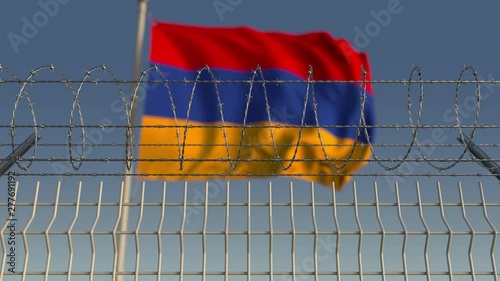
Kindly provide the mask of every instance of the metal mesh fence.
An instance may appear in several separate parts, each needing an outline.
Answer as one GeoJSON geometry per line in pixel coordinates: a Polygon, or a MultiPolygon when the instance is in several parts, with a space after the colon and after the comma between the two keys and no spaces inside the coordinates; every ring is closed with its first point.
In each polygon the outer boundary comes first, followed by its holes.
{"type": "Polygon", "coordinates": [[[479,279],[498,280],[496,258],[500,254],[496,242],[499,232],[500,193],[498,188],[486,188],[481,184],[473,186],[447,186],[445,191],[440,183],[424,186],[418,183],[412,188],[401,189],[396,185],[392,200],[382,201],[377,184],[365,187],[353,182],[352,192],[341,194],[320,187],[271,182],[258,184],[247,183],[191,184],[172,186],[168,184],[142,184],[136,202],[113,201],[117,192],[123,196],[123,188],[102,184],[84,184],[68,187],[62,185],[44,186],[38,182],[34,187],[17,186],[17,220],[14,232],[9,230],[11,220],[2,226],[2,280],[16,280],[13,276],[26,278],[67,276],[74,280],[114,280],[117,274],[144,279],[166,279],[215,278],[232,279],[241,276],[247,279],[288,280],[306,280],[363,278],[385,280],[389,278],[435,280],[479,279]],[[125,271],[117,272],[117,241],[120,234],[126,234],[131,241],[125,271]],[[9,258],[9,237],[13,237],[18,245],[17,258],[20,264],[15,274],[5,271],[9,258]],[[132,216],[128,231],[119,231],[118,226],[123,205],[130,206],[132,216]],[[61,200],[64,187],[71,194],[66,201],[61,200]]]}

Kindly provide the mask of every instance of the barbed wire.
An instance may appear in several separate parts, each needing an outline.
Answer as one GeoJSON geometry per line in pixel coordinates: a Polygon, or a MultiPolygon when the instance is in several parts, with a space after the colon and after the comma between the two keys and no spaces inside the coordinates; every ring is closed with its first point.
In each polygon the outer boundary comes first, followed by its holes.
{"type": "MultiPolygon", "coordinates": [[[[463,144],[441,143],[424,143],[420,145],[423,147],[463,147],[463,144]]],[[[87,143],[86,146],[93,147],[123,147],[127,144],[118,143],[87,143]]],[[[150,146],[159,147],[165,147],[178,146],[178,144],[164,144],[160,143],[154,144],[147,144],[135,143],[130,145],[134,147],[146,147],[150,146]]],[[[384,143],[380,144],[372,144],[373,147],[409,147],[411,144],[399,143],[384,143]]],[[[41,147],[68,147],[67,143],[39,143],[38,146],[41,147]]],[[[224,144],[212,144],[200,143],[198,144],[186,144],[187,147],[191,146],[196,147],[221,147],[226,145],[224,144]]],[[[272,147],[272,144],[244,144],[241,146],[248,147],[272,147]]],[[[500,144],[486,144],[475,143],[476,146],[481,147],[500,147],[500,144]]],[[[336,147],[351,146],[350,144],[324,144],[325,147],[336,147]]],[[[314,147],[321,146],[320,144],[301,144],[301,147],[314,147]]],[[[285,147],[292,146],[296,146],[293,144],[276,144],[276,146],[281,146],[285,147]]],[[[9,147],[12,145],[10,143],[6,143],[2,144],[0,142],[0,146],[9,147]]],[[[73,146],[81,146],[84,144],[73,144],[73,146]]],[[[228,144],[228,146],[239,146],[236,144],[228,144]]],[[[17,146],[22,144],[20,143],[14,145],[17,146]]]]}
{"type": "MultiPolygon", "coordinates": [[[[256,177],[279,177],[288,178],[291,176],[299,178],[304,177],[331,177],[333,174],[325,173],[297,173],[291,174],[267,173],[188,173],[190,174],[182,173],[100,173],[96,172],[90,173],[49,173],[41,172],[39,173],[16,173],[16,175],[24,176],[39,177],[59,176],[74,177],[82,176],[89,177],[122,177],[126,176],[143,177],[175,177],[180,179],[198,177],[201,181],[205,178],[233,178],[256,177]]],[[[389,174],[373,173],[336,173],[335,176],[378,177],[388,176],[401,177],[495,177],[500,176],[500,174],[492,173],[432,173],[393,173],[389,174]]]]}
{"type": "MultiPolygon", "coordinates": [[[[202,128],[213,128],[217,129],[228,128],[235,128],[239,129],[248,128],[255,128],[266,129],[274,128],[272,129],[303,128],[323,129],[342,128],[356,128],[359,126],[353,125],[304,125],[300,126],[279,124],[273,125],[255,125],[249,124],[244,126],[238,125],[191,125],[190,124],[181,126],[189,129],[202,128]]],[[[404,125],[365,125],[360,128],[367,129],[373,128],[376,129],[439,129],[469,129],[473,128],[478,129],[496,129],[500,128],[500,125],[462,125],[458,126],[454,125],[422,125],[418,126],[404,125]]],[[[130,127],[126,125],[109,125],[105,124],[89,125],[44,125],[0,125],[0,128],[40,128],[44,129],[53,128],[73,128],[71,129],[80,128],[98,128],[102,129],[111,128],[128,128],[130,127]]],[[[132,125],[130,128],[155,128],[159,129],[174,128],[178,128],[178,125],[132,125]]]]}
{"type": "MultiPolygon", "coordinates": [[[[16,129],[25,128],[33,129],[35,136],[39,135],[39,129],[58,128],[68,130],[67,143],[54,143],[42,144],[36,143],[30,157],[22,158],[16,155],[16,165],[26,172],[33,162],[69,161],[74,171],[78,171],[84,162],[125,162],[129,172],[133,162],[152,161],[178,162],[182,171],[184,162],[197,161],[215,161],[228,163],[231,171],[235,171],[241,162],[273,162],[286,171],[296,162],[316,162],[326,164],[339,175],[352,175],[338,173],[350,162],[363,162],[376,163],[386,171],[395,171],[407,162],[424,162],[442,175],[472,175],[470,174],[442,174],[441,172],[453,168],[460,162],[480,162],[474,157],[470,160],[464,159],[468,147],[472,142],[478,129],[500,129],[500,124],[479,124],[481,102],[481,85],[493,85],[500,84],[500,80],[492,79],[488,80],[480,79],[475,69],[470,66],[464,66],[457,80],[424,80],[422,70],[417,66],[412,67],[408,80],[368,80],[365,68],[360,69],[360,80],[315,80],[313,67],[309,66],[307,80],[267,80],[260,66],[253,69],[248,80],[219,80],[208,65],[199,69],[195,80],[170,80],[155,64],[142,71],[138,81],[120,80],[104,65],[94,67],[87,71],[82,79],[72,81],[54,65],[38,67],[31,71],[26,79],[19,79],[12,71],[0,66],[0,74],[5,73],[10,79],[0,79],[0,86],[10,84],[19,84],[20,88],[16,96],[10,125],[0,124],[0,128],[10,129],[10,144],[0,143],[0,147],[11,146],[13,154],[18,143],[16,139],[16,129]],[[320,124],[318,116],[315,85],[324,83],[355,83],[360,85],[360,118],[357,125],[332,125],[320,124]],[[407,107],[409,125],[369,125],[366,120],[365,111],[368,84],[398,84],[406,86],[408,98],[407,107]],[[84,117],[79,98],[85,84],[115,84],[125,113],[126,125],[97,124],[87,125],[84,121],[84,117]],[[26,87],[33,84],[63,84],[71,91],[73,98],[68,124],[38,124],[34,105],[26,87]],[[164,86],[170,101],[175,125],[134,125],[132,118],[132,110],[137,104],[139,88],[147,83],[164,86]],[[300,125],[296,126],[279,124],[273,118],[268,96],[267,84],[303,83],[307,84],[300,125]],[[422,123],[425,84],[456,84],[454,105],[455,125],[430,125],[422,123]],[[221,121],[216,125],[189,125],[191,106],[195,96],[197,84],[209,83],[214,86],[221,121]],[[222,83],[247,83],[250,89],[246,95],[244,117],[242,126],[226,124],[219,87],[222,83]],[[132,130],[141,128],[175,128],[177,144],[142,144],[134,142],[132,130]],[[383,129],[411,129],[411,141],[407,144],[373,144],[367,131],[372,128],[383,129]],[[459,91],[462,84],[474,84],[476,108],[472,125],[461,125],[459,109],[459,91]],[[418,142],[418,134],[421,129],[456,129],[463,144],[424,144],[418,142]],[[114,144],[92,143],[86,140],[85,129],[125,128],[125,144],[114,144]],[[254,88],[261,85],[263,91],[268,125],[246,124],[254,88]],[[224,141],[220,144],[190,144],[186,142],[188,131],[196,128],[214,128],[222,130],[224,141]],[[143,146],[176,146],[178,151],[177,158],[141,159],[133,158],[133,148],[143,146]],[[169,85],[177,83],[192,84],[186,118],[181,122],[177,116],[173,94],[169,85]],[[329,144],[324,141],[320,130],[330,128],[355,128],[356,132],[354,145],[340,144],[329,144]],[[185,157],[186,147],[225,147],[226,154],[217,159],[189,159],[185,157]],[[125,149],[125,158],[104,157],[91,159],[84,156],[86,147],[121,147],[125,149]],[[251,128],[269,128],[271,144],[249,144],[242,142],[245,131],[251,128]],[[428,158],[421,148],[434,147],[463,147],[463,150],[457,158],[428,158]],[[255,146],[272,147],[275,156],[268,159],[249,159],[242,156],[242,148],[255,146]],[[38,147],[64,146],[68,148],[68,159],[51,157],[43,158],[36,158],[36,148],[38,147]],[[299,129],[296,144],[277,144],[273,129],[284,129],[287,128],[299,129]],[[17,124],[17,112],[21,98],[26,98],[33,121],[32,125],[17,124]],[[301,159],[297,156],[300,147],[320,147],[323,155],[322,159],[301,159]],[[402,147],[407,149],[401,157],[395,158],[380,157],[375,147],[402,147]],[[352,147],[346,159],[337,159],[329,157],[326,150],[334,146],[347,146],[352,147]],[[318,144],[301,144],[302,133],[305,128],[317,129],[318,144]],[[355,149],[361,146],[368,146],[372,155],[371,159],[357,159],[353,157],[355,149]],[[418,85],[419,91],[416,121],[412,113],[412,85],[418,85]],[[239,129],[241,137],[238,144],[229,143],[227,130],[231,128],[239,129]],[[307,105],[311,99],[315,124],[306,124],[305,119],[307,105]],[[33,79],[42,72],[55,73],[61,80],[39,80],[33,79]],[[281,157],[277,148],[284,146],[294,148],[292,156],[288,158],[281,157]],[[128,100],[122,87],[129,84],[135,86],[128,100]],[[98,71],[108,76],[110,80],[103,80],[92,78],[98,71]],[[75,144],[74,129],[81,129],[81,139],[75,144]],[[422,157],[412,159],[408,158],[415,147],[422,157]],[[148,80],[148,76],[153,73],[160,76],[162,80],[148,80]],[[465,141],[464,129],[471,129],[469,141],[465,141]],[[237,147],[236,157],[231,157],[229,147],[237,147]],[[474,80],[464,80],[464,76],[471,71],[474,80]],[[211,79],[202,79],[202,74],[208,74],[211,79]],[[359,142],[363,136],[367,144],[359,142]],[[436,165],[437,161],[446,165],[436,165]],[[25,166],[22,162],[29,162],[25,166]]],[[[476,144],[486,147],[499,147],[500,144],[476,144]]],[[[108,175],[95,173],[90,175],[108,175]]],[[[320,175],[311,173],[302,175],[320,175]]]]}
{"type": "MultiPolygon", "coordinates": [[[[133,162],[179,162],[177,158],[166,158],[132,158],[127,160],[133,162]]],[[[455,162],[457,159],[449,158],[415,158],[404,160],[408,162],[455,162]]],[[[222,163],[231,161],[231,159],[213,158],[185,158],[183,162],[218,162],[222,163]]],[[[115,158],[105,157],[103,158],[84,158],[81,162],[123,162],[128,161],[123,158],[115,158]]],[[[393,163],[401,160],[398,158],[383,158],[379,159],[351,158],[350,162],[374,162],[378,161],[383,162],[389,162],[393,163]]],[[[308,162],[325,162],[325,160],[320,160],[313,158],[279,158],[283,161],[308,162]]],[[[62,162],[68,160],[65,158],[37,158],[30,160],[36,162],[62,162]]],[[[263,162],[267,163],[272,162],[277,162],[277,160],[271,159],[240,158],[239,161],[244,162],[263,162]]],[[[461,162],[481,162],[476,159],[462,159],[461,162]]],[[[343,161],[344,159],[331,158],[332,161],[343,161]]],[[[488,161],[500,161],[500,159],[493,158],[488,161]]]]}

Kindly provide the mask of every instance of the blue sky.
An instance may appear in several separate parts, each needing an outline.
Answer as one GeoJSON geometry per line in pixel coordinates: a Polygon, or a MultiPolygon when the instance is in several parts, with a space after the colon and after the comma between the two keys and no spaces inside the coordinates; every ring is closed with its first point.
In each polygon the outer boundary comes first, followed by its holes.
{"type": "MultiPolygon", "coordinates": [[[[299,33],[321,30],[329,31],[336,37],[348,39],[354,47],[369,54],[374,80],[391,80],[408,79],[413,65],[420,66],[424,79],[456,80],[465,65],[474,67],[482,79],[500,78],[498,51],[500,39],[497,35],[499,2],[495,1],[422,1],[400,0],[334,2],[287,0],[272,1],[256,0],[232,0],[207,1],[179,0],[161,1],[151,0],[148,11],[152,18],[173,22],[213,26],[251,26],[258,29],[299,33]]],[[[25,79],[34,68],[52,64],[70,79],[80,80],[86,71],[95,66],[104,65],[119,79],[131,79],[135,41],[137,1],[98,1],[54,0],[4,3],[0,13],[0,64],[14,73],[21,79],[25,79]]],[[[450,201],[457,202],[456,181],[463,181],[465,195],[479,201],[477,183],[481,179],[492,201],[499,202],[498,181],[492,177],[409,177],[397,179],[410,201],[415,201],[414,181],[418,179],[426,189],[423,196],[433,202],[437,201],[435,185],[439,180],[451,195],[450,201]]],[[[85,124],[98,124],[104,120],[112,124],[125,125],[116,85],[86,85],[82,91],[81,103],[85,124]]],[[[28,85],[27,89],[35,105],[37,123],[68,125],[72,100],[71,92],[62,85],[28,85]]],[[[383,125],[409,125],[407,85],[376,84],[375,88],[377,123],[383,125]]],[[[432,125],[454,125],[455,84],[425,85],[422,123],[432,125]]],[[[10,153],[9,130],[4,126],[10,124],[18,85],[0,83],[0,126],[0,156],[10,153]]],[[[497,109],[500,102],[500,88],[481,86],[483,100],[479,124],[498,125],[497,109]]],[[[393,177],[355,177],[367,201],[373,201],[373,180],[378,182],[382,198],[389,201],[394,200],[393,177]]],[[[62,202],[73,202],[79,179],[89,186],[84,196],[91,202],[95,202],[99,178],[74,178],[63,178],[62,202]]],[[[474,85],[464,85],[460,87],[461,125],[473,125],[475,120],[474,85]]],[[[419,132],[419,141],[443,144],[456,144],[457,129],[426,129],[419,132]]],[[[376,136],[376,143],[410,143],[412,133],[407,129],[379,129],[376,136]]],[[[88,130],[103,143],[124,143],[124,130],[117,129],[113,131],[88,130]]],[[[84,163],[80,172],[102,171],[119,174],[123,169],[122,163],[84,163]]],[[[64,143],[67,139],[68,129],[43,129],[41,143],[64,143]]],[[[37,173],[71,172],[69,164],[57,165],[35,162],[28,172],[37,173]]],[[[38,147],[37,158],[68,158],[66,147],[42,147],[38,147]]],[[[434,147],[428,158],[456,158],[463,152],[462,148],[434,147]]],[[[498,129],[477,129],[476,143],[498,144],[498,129]]],[[[123,147],[117,148],[96,148],[89,152],[88,158],[109,157],[123,157],[123,147]]],[[[19,177],[22,185],[19,195],[26,202],[32,201],[35,177],[19,177]]],[[[42,178],[42,199],[53,203],[57,178],[42,178]]],[[[403,147],[377,147],[375,153],[380,158],[400,158],[407,150],[403,147]]],[[[446,173],[487,173],[484,169],[473,163],[460,163],[446,173]]],[[[16,124],[32,124],[31,113],[24,98],[16,114],[16,124]]],[[[438,173],[426,164],[404,165],[399,172],[426,174],[438,173]]],[[[109,202],[116,202],[120,178],[105,177],[109,202]]],[[[413,85],[411,99],[413,120],[416,121],[419,98],[417,85],[413,85]]],[[[360,172],[387,174],[382,167],[373,162],[360,172]]],[[[347,202],[352,201],[352,186],[348,187],[338,195],[347,202]]],[[[30,134],[32,130],[24,128],[16,131],[16,143],[30,134]]],[[[253,181],[263,187],[256,196],[266,201],[266,181],[253,181]]],[[[36,79],[59,79],[56,74],[43,70],[36,79]]],[[[196,184],[189,192],[190,201],[197,201],[195,190],[203,191],[202,184],[196,184]]],[[[147,67],[149,34],[148,28],[142,66],[147,67]]],[[[297,182],[300,196],[309,196],[309,190],[303,183],[297,182]]],[[[494,158],[500,158],[498,147],[486,147],[486,151],[494,158]]],[[[156,203],[160,189],[155,188],[148,197],[156,203]]],[[[134,201],[140,198],[139,183],[134,183],[134,201]]],[[[20,211],[19,216],[28,219],[31,209],[27,207],[20,211]]],[[[329,196],[327,190],[318,187],[317,197],[329,196]]],[[[224,192],[220,192],[209,200],[225,200],[224,192]]],[[[298,220],[307,224],[310,218],[305,211],[298,220]]],[[[96,72],[95,79],[106,80],[110,77],[96,72]]],[[[275,184],[287,186],[288,180],[279,179],[275,184]]],[[[469,71],[463,78],[471,81],[474,77],[469,71]]],[[[177,200],[183,200],[178,190],[173,190],[177,200]]],[[[129,95],[130,87],[126,84],[123,89],[125,95],[129,95]]],[[[240,190],[234,193],[245,199],[245,192],[240,190]]],[[[0,78],[5,80],[11,78],[5,73],[0,73],[0,78]]],[[[174,211],[173,219],[179,219],[180,212],[174,211]]],[[[40,218],[41,229],[46,220],[40,218]]],[[[355,222],[351,220],[349,225],[356,227],[355,222]]],[[[114,219],[110,215],[108,227],[114,219]]],[[[203,216],[197,214],[196,219],[201,220],[203,216]]],[[[412,153],[410,158],[421,157],[412,153]]],[[[74,211],[64,214],[71,217],[74,211]]],[[[128,261],[132,269],[133,259],[128,261]]]]}

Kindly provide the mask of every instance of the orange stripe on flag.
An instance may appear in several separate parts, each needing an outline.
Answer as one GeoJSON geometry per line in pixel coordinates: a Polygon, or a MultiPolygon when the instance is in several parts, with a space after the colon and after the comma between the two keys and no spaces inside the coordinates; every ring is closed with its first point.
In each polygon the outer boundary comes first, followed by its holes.
{"type": "MultiPolygon", "coordinates": [[[[140,140],[141,145],[160,144],[165,146],[142,146],[139,152],[140,161],[138,167],[138,172],[146,174],[166,174],[162,176],[146,176],[141,178],[146,179],[179,180],[205,180],[213,178],[229,177],[233,179],[242,179],[259,175],[283,175],[318,182],[330,187],[333,181],[337,189],[341,189],[352,177],[339,175],[353,173],[366,164],[371,152],[367,145],[357,144],[354,149],[351,158],[357,160],[348,162],[343,169],[337,170],[331,167],[325,157],[325,152],[329,159],[342,159],[330,163],[338,167],[343,165],[351,152],[354,141],[350,139],[339,139],[325,129],[319,129],[324,149],[320,145],[317,128],[303,128],[299,146],[293,164],[290,160],[294,155],[299,136],[299,128],[276,128],[277,124],[273,124],[274,141],[279,159],[286,159],[281,164],[289,169],[284,170],[276,159],[276,153],[271,135],[271,128],[246,128],[243,140],[241,143],[241,128],[225,128],[226,136],[220,123],[214,123],[188,122],[192,126],[206,126],[202,128],[188,128],[186,138],[184,142],[185,120],[175,121],[169,118],[142,116],[142,126],[170,126],[166,128],[142,128],[140,140]],[[179,159],[182,153],[182,143],[185,144],[182,171],[179,159]],[[304,176],[300,174],[321,174],[316,176],[304,176]],[[238,160],[237,165],[233,172],[231,164],[235,165],[238,160]],[[247,176],[231,176],[234,174],[244,174],[247,176]],[[204,174],[208,176],[193,176],[197,174],[204,174]],[[299,161],[304,159],[310,159],[313,161],[299,161]],[[228,152],[232,163],[228,161],[228,152]],[[244,144],[239,151],[240,143],[244,144]]],[[[268,121],[253,125],[269,126],[268,121]]],[[[225,124],[233,127],[239,124],[225,124]]]]}

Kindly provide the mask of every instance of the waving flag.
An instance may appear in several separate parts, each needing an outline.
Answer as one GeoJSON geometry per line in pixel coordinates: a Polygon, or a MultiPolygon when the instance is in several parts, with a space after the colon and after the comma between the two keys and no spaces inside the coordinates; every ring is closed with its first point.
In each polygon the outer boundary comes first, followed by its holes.
{"type": "MultiPolygon", "coordinates": [[[[278,32],[264,32],[245,27],[229,28],[200,27],[156,22],[152,29],[152,37],[150,63],[157,66],[160,71],[150,74],[150,80],[169,80],[168,86],[161,83],[149,84],[142,121],[138,173],[147,174],[146,179],[181,180],[204,180],[216,177],[244,178],[284,175],[317,182],[330,186],[334,181],[338,190],[365,164],[370,154],[364,129],[356,137],[361,115],[361,85],[357,83],[316,82],[312,84],[308,80],[334,80],[359,81],[362,65],[367,72],[366,80],[371,79],[367,57],[354,51],[345,40],[339,40],[324,32],[295,35],[278,32]]],[[[364,112],[365,125],[374,125],[374,109],[371,85],[368,83],[364,112]]],[[[372,138],[373,132],[370,127],[367,134],[372,138]]]]}

